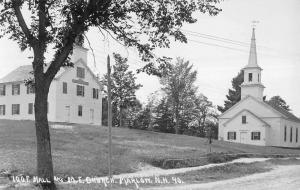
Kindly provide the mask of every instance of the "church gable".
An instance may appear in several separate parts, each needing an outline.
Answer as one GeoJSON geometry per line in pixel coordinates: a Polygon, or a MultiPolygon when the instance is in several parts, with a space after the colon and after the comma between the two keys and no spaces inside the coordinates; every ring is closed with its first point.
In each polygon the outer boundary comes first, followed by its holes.
{"type": "Polygon", "coordinates": [[[86,64],[82,59],[79,59],[74,65],[74,67],[66,68],[66,70],[60,73],[61,74],[57,76],[56,79],[62,81],[67,81],[78,84],[87,86],[92,85],[98,85],[100,89],[101,87],[101,85],[97,78],[92,72],[86,64]]]}
{"type": "Polygon", "coordinates": [[[259,102],[261,101],[257,100],[251,96],[248,96],[246,97],[236,104],[231,108],[222,114],[219,118],[222,119],[229,119],[233,117],[237,114],[243,110],[248,110],[253,113],[257,116],[261,118],[262,117],[281,117],[281,114],[277,112],[273,109],[266,105],[265,104],[264,102],[259,102]]]}
{"type": "Polygon", "coordinates": [[[270,127],[270,125],[266,122],[257,116],[252,112],[246,109],[243,109],[231,118],[226,121],[223,125],[226,127],[232,125],[237,126],[241,126],[243,125],[245,129],[249,129],[249,126],[257,126],[270,127]]]}

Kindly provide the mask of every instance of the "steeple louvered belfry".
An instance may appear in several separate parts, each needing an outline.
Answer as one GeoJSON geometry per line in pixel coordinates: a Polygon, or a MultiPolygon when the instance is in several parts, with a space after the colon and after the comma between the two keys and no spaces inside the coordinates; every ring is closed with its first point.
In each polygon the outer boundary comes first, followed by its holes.
{"type": "Polygon", "coordinates": [[[252,34],[248,64],[243,68],[244,72],[244,81],[241,86],[241,99],[245,98],[244,97],[249,95],[254,97],[258,99],[259,100],[263,101],[263,92],[264,88],[265,88],[261,82],[261,73],[262,69],[259,66],[257,62],[256,40],[255,37],[255,28],[252,29],[252,34]]]}

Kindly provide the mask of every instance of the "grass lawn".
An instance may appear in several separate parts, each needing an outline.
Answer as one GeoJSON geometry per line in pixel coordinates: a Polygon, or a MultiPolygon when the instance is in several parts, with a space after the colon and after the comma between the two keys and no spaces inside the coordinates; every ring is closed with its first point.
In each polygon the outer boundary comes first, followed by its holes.
{"type": "MultiPolygon", "coordinates": [[[[206,139],[182,135],[177,135],[130,129],[120,128],[113,128],[113,170],[114,174],[133,172],[139,169],[140,163],[147,163],[159,166],[164,160],[183,159],[188,159],[196,161],[194,165],[206,164],[208,160],[199,159],[206,154],[208,149],[206,143],[206,139]]],[[[106,127],[102,127],[83,125],[75,125],[73,129],[51,129],[52,152],[53,156],[55,175],[61,177],[68,176],[81,177],[92,176],[104,176],[108,174],[107,162],[108,156],[108,151],[107,144],[108,140],[107,135],[108,131],[106,127]]],[[[13,174],[36,175],[36,143],[34,123],[31,121],[18,121],[0,120],[0,171],[9,170],[13,174]]],[[[213,152],[233,153],[284,154],[300,154],[300,149],[287,149],[272,147],[263,147],[230,143],[218,141],[213,141],[212,148],[213,152]]]]}

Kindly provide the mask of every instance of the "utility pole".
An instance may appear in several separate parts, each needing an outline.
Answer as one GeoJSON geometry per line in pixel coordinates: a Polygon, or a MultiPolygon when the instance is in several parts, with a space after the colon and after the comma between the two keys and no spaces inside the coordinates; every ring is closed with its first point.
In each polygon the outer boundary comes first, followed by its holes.
{"type": "Polygon", "coordinates": [[[108,161],[109,167],[108,165],[109,173],[109,179],[113,178],[112,177],[112,113],[111,96],[111,77],[110,79],[111,72],[110,61],[110,57],[108,54],[107,59],[107,78],[108,86],[107,84],[108,94],[108,130],[109,128],[108,132],[109,144],[108,142],[109,148],[109,163],[108,161]]]}

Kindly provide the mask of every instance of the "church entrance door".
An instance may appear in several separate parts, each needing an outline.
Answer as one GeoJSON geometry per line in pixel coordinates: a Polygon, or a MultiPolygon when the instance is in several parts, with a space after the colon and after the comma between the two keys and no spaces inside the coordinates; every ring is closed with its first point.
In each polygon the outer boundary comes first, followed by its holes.
{"type": "Polygon", "coordinates": [[[248,133],[246,132],[240,132],[240,143],[247,143],[248,135],[248,133]]]}

